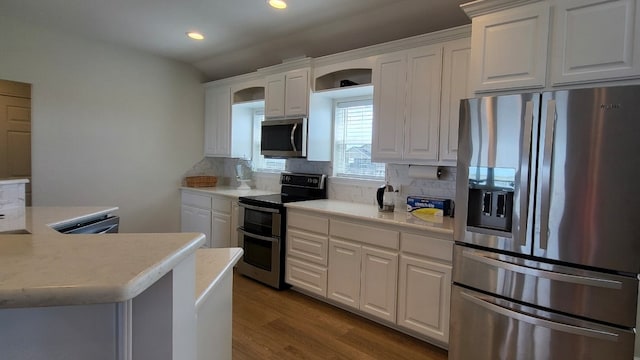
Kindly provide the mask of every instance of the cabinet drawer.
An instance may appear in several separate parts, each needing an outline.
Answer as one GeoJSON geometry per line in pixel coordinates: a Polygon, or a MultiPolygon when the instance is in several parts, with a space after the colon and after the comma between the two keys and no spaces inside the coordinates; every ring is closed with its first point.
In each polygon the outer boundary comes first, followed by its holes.
{"type": "Polygon", "coordinates": [[[312,262],[323,266],[327,266],[328,242],[327,236],[321,236],[292,229],[287,231],[287,240],[286,244],[287,248],[287,256],[294,256],[304,260],[312,262]]]}
{"type": "Polygon", "coordinates": [[[231,200],[227,198],[223,197],[213,197],[212,200],[212,204],[211,206],[212,210],[223,213],[228,214],[232,213],[231,212],[231,200]]]}
{"type": "Polygon", "coordinates": [[[324,297],[327,297],[327,269],[319,266],[314,265],[295,259],[287,258],[286,265],[285,281],[291,285],[324,297]]]}
{"type": "Polygon", "coordinates": [[[438,239],[420,235],[408,233],[401,233],[401,241],[400,250],[404,253],[411,253],[427,257],[443,260],[448,262],[452,262],[453,242],[451,241],[438,239]]]}
{"type": "Polygon", "coordinates": [[[356,224],[335,220],[331,220],[331,225],[330,230],[331,236],[352,240],[368,244],[386,248],[398,250],[399,248],[399,232],[366,225],[356,224]]]}
{"type": "Polygon", "coordinates": [[[210,196],[204,195],[200,195],[192,193],[187,192],[183,192],[181,196],[182,204],[186,205],[190,205],[195,207],[207,209],[211,209],[212,205],[212,200],[210,196]]]}
{"type": "Polygon", "coordinates": [[[289,212],[287,215],[288,226],[295,227],[309,231],[318,233],[323,234],[328,234],[329,222],[328,218],[310,215],[303,214],[298,212],[289,212]]]}

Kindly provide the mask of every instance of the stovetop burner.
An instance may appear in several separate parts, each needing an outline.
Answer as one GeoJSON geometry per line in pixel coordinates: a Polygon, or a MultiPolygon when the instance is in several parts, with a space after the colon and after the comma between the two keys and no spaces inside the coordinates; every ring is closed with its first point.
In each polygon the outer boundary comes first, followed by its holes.
{"type": "Polygon", "coordinates": [[[283,173],[280,175],[281,193],[277,194],[239,197],[239,202],[252,205],[283,208],[285,203],[300,201],[319,199],[327,199],[326,179],[326,175],[322,174],[283,173]]]}

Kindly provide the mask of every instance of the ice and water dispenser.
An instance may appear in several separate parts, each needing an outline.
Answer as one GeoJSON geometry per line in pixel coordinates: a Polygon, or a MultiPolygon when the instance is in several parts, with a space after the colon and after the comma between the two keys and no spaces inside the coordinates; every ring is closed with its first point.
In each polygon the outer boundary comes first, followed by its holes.
{"type": "Polygon", "coordinates": [[[507,168],[477,167],[469,167],[469,184],[468,211],[467,226],[497,230],[500,231],[511,232],[512,225],[515,176],[515,169],[507,168]]]}

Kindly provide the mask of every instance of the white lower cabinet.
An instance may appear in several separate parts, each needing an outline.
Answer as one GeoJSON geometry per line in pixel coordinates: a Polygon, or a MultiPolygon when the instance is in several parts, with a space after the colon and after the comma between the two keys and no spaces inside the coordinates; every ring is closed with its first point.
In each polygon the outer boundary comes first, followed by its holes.
{"type": "Polygon", "coordinates": [[[330,219],[329,263],[328,272],[328,298],[354,308],[378,318],[395,323],[396,313],[399,232],[374,226],[370,223],[353,223],[346,221],[334,219],[330,219]]]}
{"type": "Polygon", "coordinates": [[[396,302],[397,286],[398,264],[398,254],[395,252],[364,246],[362,248],[362,257],[360,285],[360,310],[390,322],[395,322],[396,318],[396,302]]]}
{"type": "Polygon", "coordinates": [[[373,221],[357,221],[337,215],[329,215],[295,209],[288,209],[286,272],[286,282],[301,290],[353,311],[424,340],[432,341],[441,346],[448,344],[453,245],[453,240],[430,237],[399,226],[392,227],[373,221]]]}
{"type": "Polygon", "coordinates": [[[227,197],[194,192],[189,190],[183,190],[181,196],[182,200],[181,209],[181,232],[199,232],[205,234],[206,238],[206,242],[202,247],[212,247],[217,248],[235,246],[237,245],[237,235],[233,221],[232,210],[232,201],[227,197]]]}
{"type": "Polygon", "coordinates": [[[240,213],[239,206],[237,201],[233,201],[231,204],[231,226],[230,233],[231,231],[230,243],[229,247],[238,247],[238,242],[239,244],[237,229],[239,225],[239,219],[240,213]]]}
{"type": "Polygon", "coordinates": [[[211,197],[207,195],[201,195],[189,192],[183,191],[181,196],[182,200],[181,207],[181,232],[196,232],[205,234],[206,238],[206,242],[201,246],[206,247],[211,247],[211,228],[212,222],[211,201],[211,197]]]}
{"type": "Polygon", "coordinates": [[[420,235],[404,233],[401,236],[401,250],[399,267],[398,312],[397,324],[402,327],[416,332],[444,343],[448,343],[449,331],[449,318],[452,268],[451,263],[452,259],[453,243],[446,240],[436,239],[420,235]]]}
{"type": "Polygon", "coordinates": [[[360,303],[359,299],[360,293],[361,246],[359,244],[340,240],[330,239],[329,246],[328,290],[328,298],[357,309],[360,303]]]}
{"type": "Polygon", "coordinates": [[[286,249],[285,282],[298,288],[322,297],[327,297],[327,281],[328,247],[329,243],[328,234],[329,218],[322,216],[318,216],[290,210],[287,215],[288,226],[287,230],[286,249]]]}
{"type": "Polygon", "coordinates": [[[211,247],[218,248],[230,246],[231,230],[231,201],[229,198],[221,196],[212,196],[211,229],[211,247]]]}

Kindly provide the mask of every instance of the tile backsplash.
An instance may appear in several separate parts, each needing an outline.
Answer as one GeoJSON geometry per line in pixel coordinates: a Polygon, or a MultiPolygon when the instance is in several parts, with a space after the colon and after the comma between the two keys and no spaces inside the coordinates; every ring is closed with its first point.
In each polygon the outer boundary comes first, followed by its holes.
{"type": "MultiPolygon", "coordinates": [[[[406,209],[406,196],[417,195],[438,198],[455,199],[456,167],[440,167],[441,173],[439,179],[427,179],[410,177],[409,165],[393,164],[386,164],[386,181],[400,191],[397,196],[396,209],[406,209]]],[[[377,188],[384,184],[384,181],[370,181],[346,180],[331,177],[328,181],[328,198],[333,199],[368,204],[376,204],[375,197],[377,188]]],[[[184,176],[197,175],[213,175],[218,176],[218,184],[225,186],[238,186],[235,167],[239,162],[250,166],[249,162],[237,159],[205,157],[186,172],[184,176]]],[[[288,159],[286,165],[286,171],[305,173],[317,173],[332,174],[331,162],[314,162],[301,159],[288,159]]],[[[250,174],[252,180],[251,187],[263,190],[280,192],[279,173],[255,173],[250,174]]]]}

